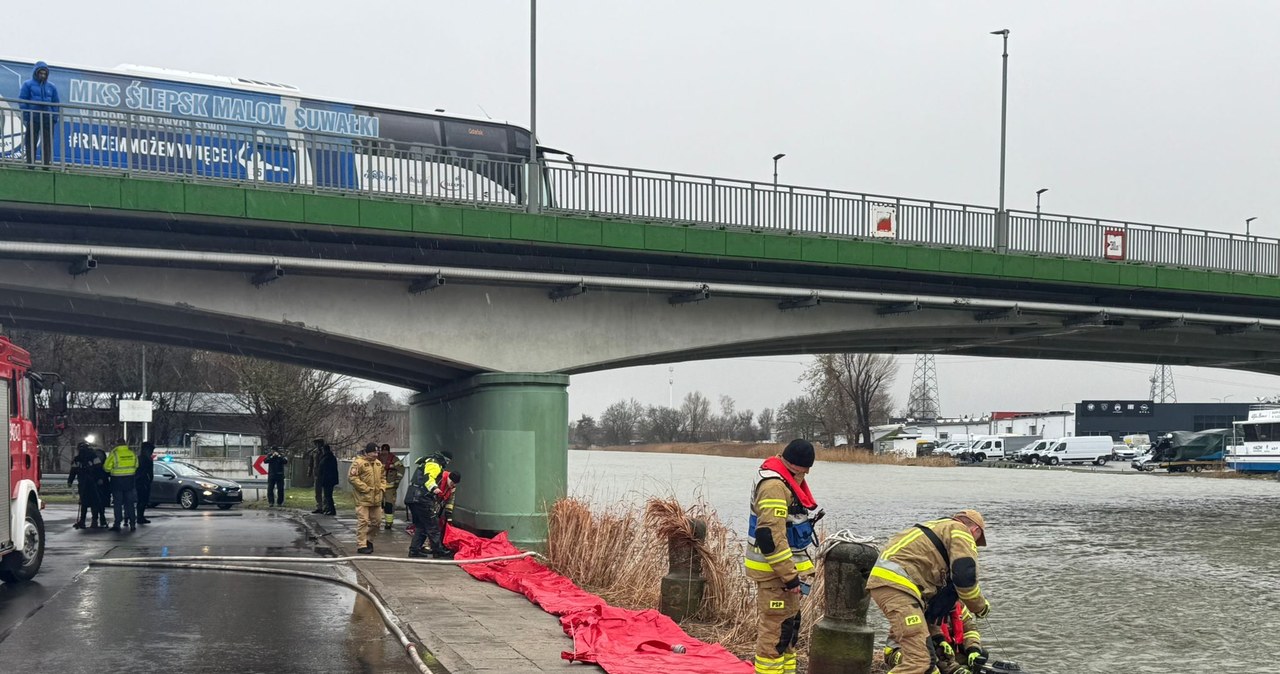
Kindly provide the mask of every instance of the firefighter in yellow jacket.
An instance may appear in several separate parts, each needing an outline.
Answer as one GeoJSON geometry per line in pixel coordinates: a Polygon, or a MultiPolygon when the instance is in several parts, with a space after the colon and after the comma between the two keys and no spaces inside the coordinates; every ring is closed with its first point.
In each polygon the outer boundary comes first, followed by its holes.
{"type": "Polygon", "coordinates": [[[381,514],[383,494],[387,486],[384,480],[383,465],[377,458],[378,446],[373,443],[368,443],[361,454],[355,458],[349,470],[349,481],[353,491],[357,520],[357,553],[368,554],[373,552],[372,539],[378,532],[378,519],[381,514]]]}
{"type": "MultiPolygon", "coordinates": [[[[894,536],[887,544],[872,570],[867,586],[870,596],[888,619],[890,644],[899,647],[900,657],[895,657],[889,674],[928,674],[938,672],[930,623],[926,616],[926,607],[937,604],[954,605],[955,597],[976,617],[985,619],[991,607],[980,588],[978,578],[977,547],[986,545],[984,517],[975,510],[964,510],[948,518],[918,524],[894,536]]],[[[979,645],[963,656],[967,663],[980,669],[987,656],[979,645]]]]}
{"type": "Polygon", "coordinates": [[[754,662],[755,674],[794,674],[796,670],[796,646],[800,630],[801,597],[807,594],[815,568],[807,550],[813,541],[813,524],[822,516],[804,479],[815,461],[815,450],[808,441],[797,439],[789,443],[780,456],[769,457],[761,466],[752,493],[745,561],[748,577],[757,584],[758,635],[754,662]]]}

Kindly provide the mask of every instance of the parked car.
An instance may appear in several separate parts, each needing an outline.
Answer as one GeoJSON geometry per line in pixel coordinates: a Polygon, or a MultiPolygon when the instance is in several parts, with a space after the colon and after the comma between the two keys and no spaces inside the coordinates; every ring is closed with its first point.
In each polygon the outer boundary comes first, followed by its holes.
{"type": "Polygon", "coordinates": [[[196,509],[201,505],[214,504],[224,511],[243,501],[242,487],[233,480],[215,477],[198,467],[188,463],[177,461],[158,461],[153,464],[154,468],[154,476],[150,494],[152,507],[162,503],[176,503],[187,509],[196,509]]]}
{"type": "Polygon", "coordinates": [[[1112,460],[1131,460],[1137,457],[1138,453],[1136,449],[1126,444],[1114,444],[1112,448],[1112,460]]]}
{"type": "Polygon", "coordinates": [[[1138,455],[1130,462],[1130,466],[1134,469],[1143,472],[1151,472],[1155,470],[1156,464],[1152,461],[1153,455],[1152,451],[1147,451],[1138,455]]]}

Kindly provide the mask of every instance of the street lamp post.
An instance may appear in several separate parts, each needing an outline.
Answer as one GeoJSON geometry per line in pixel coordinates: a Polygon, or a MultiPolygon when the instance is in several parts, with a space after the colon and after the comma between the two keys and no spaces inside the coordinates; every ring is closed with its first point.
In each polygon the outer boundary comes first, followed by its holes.
{"type": "Polygon", "coordinates": [[[778,226],[778,203],[779,199],[778,186],[778,163],[780,159],[785,157],[786,153],[778,153],[773,156],[773,192],[772,196],[773,200],[773,225],[778,226]]]}
{"type": "Polygon", "coordinates": [[[537,0],[530,0],[530,139],[529,148],[527,189],[526,200],[526,211],[530,213],[536,213],[540,211],[541,194],[541,186],[537,155],[536,72],[536,34],[537,0]]]}
{"type": "Polygon", "coordinates": [[[1001,35],[1003,40],[1002,67],[1001,126],[1000,157],[1000,172],[999,199],[995,237],[996,248],[1000,252],[1007,252],[1009,234],[1008,215],[1005,209],[1006,146],[1007,109],[1008,57],[1008,39],[1010,32],[1009,28],[996,31],[992,31],[991,35],[1001,35]]]}
{"type": "Polygon", "coordinates": [[[1249,258],[1249,269],[1252,271],[1256,271],[1256,262],[1254,254],[1254,248],[1253,241],[1251,237],[1251,223],[1258,218],[1256,217],[1250,217],[1245,219],[1246,227],[1246,241],[1248,250],[1247,254],[1249,258]]]}
{"type": "Polygon", "coordinates": [[[1036,244],[1037,252],[1043,252],[1041,248],[1041,197],[1043,193],[1047,192],[1049,188],[1041,188],[1036,191],[1036,244]]]}

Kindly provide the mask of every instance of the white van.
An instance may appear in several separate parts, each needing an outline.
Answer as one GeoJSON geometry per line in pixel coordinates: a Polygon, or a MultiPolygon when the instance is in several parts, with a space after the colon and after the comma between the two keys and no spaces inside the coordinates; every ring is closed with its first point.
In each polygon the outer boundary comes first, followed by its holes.
{"type": "Polygon", "coordinates": [[[1025,463],[1035,463],[1043,461],[1052,447],[1057,444],[1058,439],[1042,439],[1018,451],[1016,457],[1018,461],[1025,463]]]}
{"type": "Polygon", "coordinates": [[[1051,465],[1057,465],[1061,463],[1081,463],[1090,462],[1100,466],[1105,464],[1110,458],[1112,454],[1113,440],[1108,436],[1079,436],[1060,438],[1049,451],[1041,456],[1041,460],[1051,465]]]}

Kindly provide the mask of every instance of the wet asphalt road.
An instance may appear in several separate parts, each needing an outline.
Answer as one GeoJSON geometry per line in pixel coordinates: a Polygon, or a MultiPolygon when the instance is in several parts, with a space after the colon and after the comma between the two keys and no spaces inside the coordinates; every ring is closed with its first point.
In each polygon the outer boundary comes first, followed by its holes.
{"type": "MultiPolygon", "coordinates": [[[[190,555],[328,556],[329,550],[309,541],[305,529],[293,519],[271,512],[245,510],[189,512],[166,506],[147,513],[152,522],[131,533],[73,529],[74,506],[49,505],[45,513],[48,546],[42,569],[35,582],[0,587],[0,671],[79,673],[145,672],[414,672],[370,602],[344,587],[320,581],[212,571],[87,567],[90,559],[190,555]]],[[[353,572],[320,564],[294,567],[354,579],[353,572]]]]}

